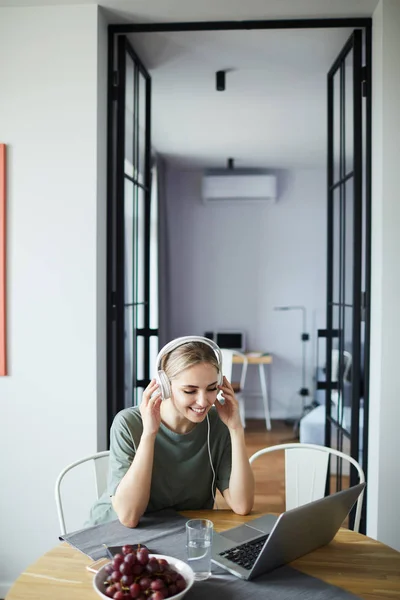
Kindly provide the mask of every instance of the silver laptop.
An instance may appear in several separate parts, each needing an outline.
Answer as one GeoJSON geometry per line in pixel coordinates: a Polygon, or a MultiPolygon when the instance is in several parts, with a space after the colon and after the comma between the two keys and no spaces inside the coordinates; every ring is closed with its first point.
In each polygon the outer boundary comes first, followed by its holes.
{"type": "Polygon", "coordinates": [[[240,578],[249,580],[290,562],[330,542],[338,531],[366,484],[362,483],[283,513],[278,517],[269,514],[252,520],[246,524],[227,530],[220,534],[214,533],[213,539],[212,556],[213,562],[240,578]]]}

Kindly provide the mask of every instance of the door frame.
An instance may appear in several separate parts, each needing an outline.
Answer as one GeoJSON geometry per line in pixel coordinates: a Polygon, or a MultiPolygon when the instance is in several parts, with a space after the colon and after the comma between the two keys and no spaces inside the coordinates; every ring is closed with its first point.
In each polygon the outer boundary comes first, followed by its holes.
{"type": "MultiPolygon", "coordinates": [[[[368,441],[369,370],[370,328],[370,292],[371,270],[371,178],[372,164],[371,155],[372,133],[372,17],[348,18],[284,19],[228,21],[203,21],[193,22],[109,24],[108,29],[108,131],[107,154],[107,187],[108,193],[107,208],[107,355],[108,429],[113,417],[112,408],[109,404],[111,386],[116,384],[110,378],[109,338],[110,334],[109,324],[112,314],[112,300],[109,289],[111,261],[109,256],[112,242],[111,217],[113,209],[112,203],[113,197],[112,169],[113,165],[112,121],[113,101],[113,77],[116,40],[120,34],[141,33],[199,31],[266,30],[335,28],[364,28],[365,34],[366,85],[367,90],[366,113],[366,155],[364,184],[365,182],[365,243],[363,259],[365,260],[365,287],[362,305],[365,323],[364,360],[364,418],[363,445],[366,463],[362,467],[367,471],[368,441]]],[[[366,494],[364,500],[364,524],[365,522],[366,494]]]]}
{"type": "MultiPolygon", "coordinates": [[[[366,242],[363,238],[363,227],[367,217],[363,202],[363,189],[364,185],[363,158],[367,162],[367,146],[363,155],[363,116],[367,113],[368,92],[366,88],[367,78],[363,64],[363,31],[358,27],[352,33],[330,68],[327,79],[327,109],[328,121],[327,154],[328,161],[327,178],[328,212],[327,225],[328,229],[327,284],[326,356],[325,407],[325,446],[331,446],[336,435],[336,449],[343,451],[344,438],[350,441],[350,454],[355,460],[360,461],[360,399],[365,396],[362,390],[361,345],[363,313],[363,276],[367,278],[366,242]],[[344,358],[346,350],[344,333],[347,321],[346,310],[351,308],[351,398],[346,397],[344,390],[344,358]],[[346,124],[350,114],[353,121],[351,131],[353,152],[351,169],[347,168],[346,145],[346,124]],[[350,87],[352,102],[350,106],[346,105],[347,87],[345,69],[348,58],[351,57],[352,77],[350,87]],[[337,340],[336,349],[339,355],[338,368],[339,374],[332,382],[332,357],[334,336],[337,340]],[[351,248],[347,249],[346,238],[347,216],[349,212],[352,216],[351,248]],[[344,424],[344,405],[350,400],[351,422],[344,424]],[[338,402],[332,403],[332,393],[335,388],[338,402]],[[346,193],[348,183],[352,184],[350,198],[346,193]],[[339,236],[335,235],[335,220],[339,229],[339,236]],[[346,255],[349,250],[352,261],[346,261],[346,255]],[[334,167],[339,156],[338,170],[334,167]],[[346,274],[351,275],[351,281],[347,280],[346,274]],[[363,98],[367,99],[364,107],[363,98]],[[338,153],[335,157],[335,147],[338,153]],[[351,291],[351,301],[348,295],[351,291]]],[[[368,428],[368,402],[364,402],[362,423],[363,427],[362,468],[367,471],[368,450],[365,432],[368,428]]],[[[336,490],[342,489],[342,465],[337,463],[336,490]]],[[[359,481],[355,469],[350,469],[350,486],[355,485],[359,481]]],[[[365,503],[363,503],[362,526],[365,529],[365,503]]],[[[328,472],[327,490],[329,490],[330,466],[328,472]]],[[[349,522],[354,523],[353,510],[349,522]]],[[[364,327],[364,350],[366,332],[364,327]]]]}
{"type": "Polygon", "coordinates": [[[128,55],[145,82],[145,125],[146,129],[143,182],[131,180],[135,185],[143,189],[145,197],[144,282],[144,323],[139,334],[144,338],[145,356],[145,378],[150,373],[150,367],[148,358],[149,338],[151,334],[149,323],[149,302],[150,284],[149,280],[150,260],[150,211],[151,181],[151,79],[143,63],[125,36],[114,36],[112,40],[109,35],[108,63],[107,178],[107,400],[107,412],[108,444],[110,427],[115,414],[124,407],[125,365],[125,234],[124,220],[125,180],[124,158],[125,154],[125,81],[121,74],[126,74],[126,61],[128,55]]]}

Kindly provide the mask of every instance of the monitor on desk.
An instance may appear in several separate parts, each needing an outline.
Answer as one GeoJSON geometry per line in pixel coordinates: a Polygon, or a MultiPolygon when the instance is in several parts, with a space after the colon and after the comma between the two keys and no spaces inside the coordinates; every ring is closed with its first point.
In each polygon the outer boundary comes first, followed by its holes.
{"type": "Polygon", "coordinates": [[[204,337],[212,340],[221,348],[236,350],[240,351],[244,353],[246,350],[245,335],[244,331],[236,330],[220,330],[212,332],[211,331],[205,332],[204,337]]]}

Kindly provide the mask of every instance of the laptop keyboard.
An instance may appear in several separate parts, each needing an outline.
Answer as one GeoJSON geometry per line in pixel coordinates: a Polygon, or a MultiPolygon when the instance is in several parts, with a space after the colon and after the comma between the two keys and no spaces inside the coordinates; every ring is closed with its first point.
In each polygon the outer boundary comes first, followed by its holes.
{"type": "Polygon", "coordinates": [[[270,536],[266,535],[250,542],[244,543],[225,551],[219,553],[219,556],[223,557],[239,565],[247,570],[251,569],[256,561],[264,545],[266,540],[270,536]]]}

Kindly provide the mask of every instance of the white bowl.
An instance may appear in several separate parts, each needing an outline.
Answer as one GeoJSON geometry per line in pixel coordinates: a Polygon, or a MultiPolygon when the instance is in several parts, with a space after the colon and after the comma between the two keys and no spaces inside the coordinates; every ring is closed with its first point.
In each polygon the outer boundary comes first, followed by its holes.
{"type": "MultiPolygon", "coordinates": [[[[149,558],[154,557],[158,559],[164,559],[179,573],[183,576],[186,582],[186,588],[177,594],[168,598],[168,600],[179,600],[185,596],[194,583],[194,573],[191,567],[186,563],[181,560],[174,557],[160,554],[149,554],[149,558]]],[[[93,586],[98,595],[103,599],[110,600],[110,598],[101,590],[104,590],[104,583],[108,575],[105,569],[106,565],[104,565],[96,574],[93,579],[93,586]]]]}

